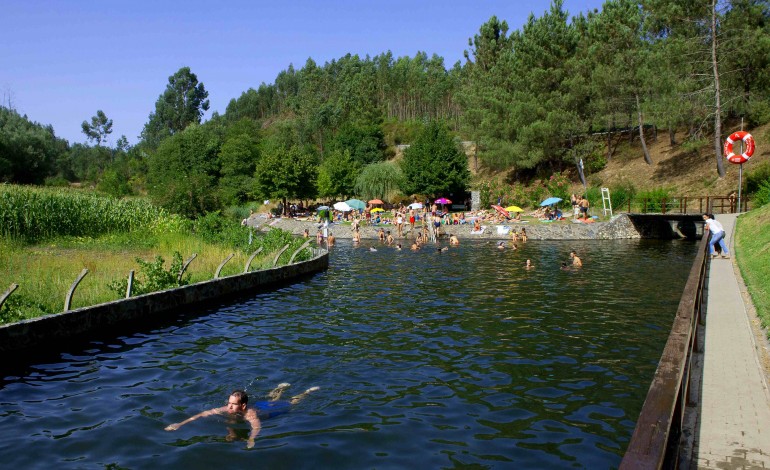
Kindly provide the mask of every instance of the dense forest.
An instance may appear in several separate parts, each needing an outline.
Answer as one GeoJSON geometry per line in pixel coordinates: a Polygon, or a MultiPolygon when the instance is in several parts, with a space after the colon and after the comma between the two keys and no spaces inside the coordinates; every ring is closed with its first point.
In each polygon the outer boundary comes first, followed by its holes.
{"type": "Polygon", "coordinates": [[[390,51],[371,57],[348,55],[321,65],[310,59],[298,70],[291,64],[269,84],[262,83],[231,100],[225,112],[200,122],[209,105],[204,84],[187,66],[174,73],[149,115],[139,142],[131,147],[123,136],[112,149],[103,145],[113,123],[101,110],[82,124],[89,144],[71,144],[57,137],[51,127],[35,123],[8,107],[0,107],[0,182],[59,185],[81,182],[116,196],[145,193],[162,206],[191,217],[249,200],[357,196],[372,197],[419,194],[438,196],[466,190],[472,182],[465,155],[457,141],[472,141],[472,169],[510,170],[519,179],[571,169],[582,158],[587,172],[599,171],[611,156],[616,136],[623,135],[641,142],[641,158],[650,159],[643,142],[662,133],[673,143],[712,148],[716,174],[724,175],[722,152],[723,126],[743,119],[747,128],[770,122],[770,10],[767,0],[608,0],[601,9],[569,17],[560,0],[554,0],[543,16],[531,16],[520,30],[510,31],[506,21],[492,16],[469,41],[464,63],[446,64],[441,56],[419,53],[413,57],[394,57],[390,51]],[[398,145],[409,144],[401,157],[395,159],[398,145]]]}

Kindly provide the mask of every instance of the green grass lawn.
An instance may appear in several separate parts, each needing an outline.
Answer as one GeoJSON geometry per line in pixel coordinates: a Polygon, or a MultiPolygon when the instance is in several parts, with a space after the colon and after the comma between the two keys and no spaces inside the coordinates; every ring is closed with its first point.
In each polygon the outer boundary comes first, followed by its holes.
{"type": "Polygon", "coordinates": [[[735,248],[738,265],[758,314],[764,328],[768,328],[770,324],[770,243],[770,204],[740,216],[737,221],[735,248]]]}

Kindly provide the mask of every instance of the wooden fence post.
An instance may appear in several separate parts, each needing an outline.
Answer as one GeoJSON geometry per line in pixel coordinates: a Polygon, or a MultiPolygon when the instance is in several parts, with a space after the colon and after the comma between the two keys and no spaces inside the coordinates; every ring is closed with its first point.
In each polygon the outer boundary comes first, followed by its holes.
{"type": "Polygon", "coordinates": [[[310,240],[307,240],[302,246],[293,253],[289,262],[289,264],[293,264],[295,257],[310,244],[310,240]]]}
{"type": "Polygon", "coordinates": [[[178,275],[177,280],[178,283],[181,283],[182,278],[184,273],[191,262],[197,257],[197,253],[193,253],[190,258],[188,258],[181,269],[178,275]]]}
{"type": "Polygon", "coordinates": [[[128,278],[126,293],[126,298],[130,298],[130,297],[132,293],[134,278],[134,274],[135,274],[134,270],[130,270],[128,278]]]}
{"type": "Polygon", "coordinates": [[[71,310],[71,303],[74,292],[78,285],[82,280],[89,272],[88,268],[84,268],[78,277],[73,283],[70,288],[67,294],[65,299],[64,310],[65,312],[71,310]]]}
{"type": "Polygon", "coordinates": [[[250,265],[253,260],[263,249],[263,247],[259,247],[249,258],[246,263],[244,269],[243,273],[248,273],[250,269],[250,265]]]}
{"type": "Polygon", "coordinates": [[[274,268],[277,264],[279,258],[283,253],[285,251],[289,248],[290,245],[288,244],[281,249],[275,257],[273,263],[274,268]]]}
{"type": "Polygon", "coordinates": [[[232,253],[227,257],[223,261],[218,267],[215,273],[214,278],[215,279],[219,278],[220,273],[224,266],[229,260],[233,258],[235,254],[233,253],[232,253]]]}
{"type": "Polygon", "coordinates": [[[18,288],[18,284],[14,283],[12,283],[6,291],[1,295],[0,296],[0,308],[1,310],[2,306],[9,296],[18,288]]]}

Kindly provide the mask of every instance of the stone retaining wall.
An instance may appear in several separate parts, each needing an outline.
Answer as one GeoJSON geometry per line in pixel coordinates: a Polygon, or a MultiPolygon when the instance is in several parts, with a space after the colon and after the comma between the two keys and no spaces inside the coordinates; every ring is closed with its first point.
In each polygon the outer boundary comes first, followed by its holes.
{"type": "Polygon", "coordinates": [[[209,302],[213,300],[259,291],[272,286],[288,284],[300,277],[328,269],[329,260],[327,250],[310,260],[285,266],[215,279],[177,288],[161,291],[33,319],[6,325],[0,326],[0,352],[9,352],[23,349],[47,346],[64,341],[87,332],[101,331],[123,322],[156,319],[175,313],[182,307],[209,302]]]}
{"type": "MultiPolygon", "coordinates": [[[[473,234],[471,224],[441,226],[442,233],[455,235],[461,239],[510,239],[509,233],[499,233],[498,226],[519,231],[524,227],[530,240],[579,240],[602,239],[637,239],[643,237],[626,214],[621,214],[608,221],[589,223],[575,222],[568,220],[547,223],[538,221],[526,223],[511,223],[500,225],[490,222],[483,222],[484,231],[480,234],[473,234]]],[[[312,239],[321,225],[314,221],[305,221],[288,218],[272,219],[268,224],[263,220],[249,220],[249,225],[260,230],[267,230],[271,227],[279,228],[300,236],[306,228],[312,239]]],[[[360,229],[362,239],[377,239],[377,233],[381,228],[394,234],[396,229],[393,225],[364,225],[360,229]]],[[[338,239],[352,238],[352,228],[350,224],[336,224],[329,225],[329,230],[338,239]]],[[[407,239],[414,238],[407,223],[404,234],[407,239]]]]}

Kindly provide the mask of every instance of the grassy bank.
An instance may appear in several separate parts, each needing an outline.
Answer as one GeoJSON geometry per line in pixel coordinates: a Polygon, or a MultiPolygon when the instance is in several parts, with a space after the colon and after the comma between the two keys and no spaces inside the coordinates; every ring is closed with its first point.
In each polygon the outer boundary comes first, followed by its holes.
{"type": "MultiPolygon", "coordinates": [[[[193,221],[170,214],[142,199],[117,199],[77,190],[0,185],[0,295],[13,284],[19,285],[0,309],[0,324],[63,311],[66,296],[72,284],[85,267],[89,272],[78,286],[72,301],[72,309],[120,299],[125,295],[125,288],[115,285],[127,279],[129,271],[134,270],[136,280],[134,294],[178,286],[176,277],[182,260],[198,254],[186,271],[185,284],[212,279],[220,263],[231,254],[235,255],[222,270],[221,276],[242,273],[251,253],[261,246],[262,252],[250,263],[251,270],[270,267],[277,252],[289,243],[291,247],[282,254],[278,264],[285,264],[303,241],[284,231],[276,230],[250,237],[250,229],[231,219],[212,213],[193,221]],[[171,267],[175,252],[179,258],[179,267],[171,267]],[[141,266],[137,259],[143,260],[145,266],[141,266]]],[[[309,259],[310,253],[306,250],[296,260],[309,259]]]]}
{"type": "Polygon", "coordinates": [[[738,264],[764,329],[770,327],[770,233],[767,229],[770,225],[770,204],[751,211],[739,217],[737,221],[735,245],[738,264]]]}
{"type": "MultiPolygon", "coordinates": [[[[13,283],[20,285],[0,310],[0,324],[62,311],[66,295],[71,285],[85,267],[90,271],[79,285],[73,297],[72,309],[120,299],[123,296],[108,287],[110,283],[127,277],[130,270],[134,270],[138,280],[147,281],[135,258],[151,261],[160,256],[165,260],[164,267],[168,271],[174,251],[179,252],[185,260],[197,252],[197,256],[187,269],[191,283],[212,279],[219,264],[232,253],[236,254],[223,268],[221,275],[225,276],[241,273],[249,256],[246,252],[207,242],[188,234],[167,234],[158,236],[135,233],[121,236],[106,236],[95,238],[63,238],[33,245],[26,245],[0,238],[0,294],[13,283]]],[[[280,247],[267,247],[253,260],[251,270],[270,267],[276,252],[280,247]]]]}

